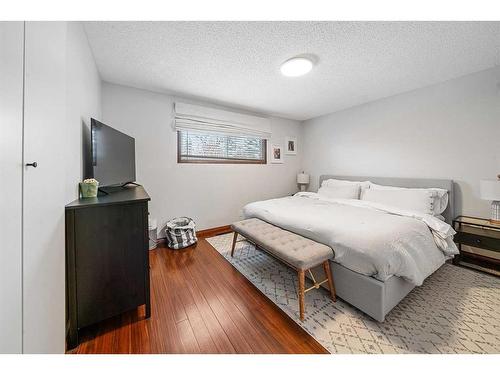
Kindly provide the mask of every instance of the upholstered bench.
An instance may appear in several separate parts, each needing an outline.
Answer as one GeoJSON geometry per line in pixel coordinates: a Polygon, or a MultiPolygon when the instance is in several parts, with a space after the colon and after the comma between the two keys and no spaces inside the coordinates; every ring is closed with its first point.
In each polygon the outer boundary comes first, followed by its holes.
{"type": "Polygon", "coordinates": [[[329,263],[334,254],[331,248],[327,246],[283,229],[256,218],[253,218],[233,223],[231,226],[234,232],[231,254],[233,257],[237,241],[238,234],[244,237],[245,239],[275,258],[284,263],[298,272],[299,289],[298,293],[299,301],[300,319],[303,320],[305,308],[304,303],[304,297],[305,293],[313,289],[318,289],[322,283],[328,282],[329,287],[332,300],[336,301],[335,289],[329,263]],[[327,278],[322,281],[317,283],[311,270],[319,265],[323,265],[323,270],[327,278]],[[305,274],[308,271],[314,284],[311,288],[305,289],[305,274]]]}

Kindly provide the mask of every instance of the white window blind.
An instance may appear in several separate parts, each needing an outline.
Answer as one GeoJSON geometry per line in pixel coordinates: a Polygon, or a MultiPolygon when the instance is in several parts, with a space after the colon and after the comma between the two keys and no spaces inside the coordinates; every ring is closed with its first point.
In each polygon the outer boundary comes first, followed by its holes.
{"type": "Polygon", "coordinates": [[[208,163],[247,163],[266,164],[266,140],[259,137],[230,135],[211,132],[205,132],[185,130],[178,130],[178,162],[183,162],[187,163],[191,162],[208,163]]]}
{"type": "Polygon", "coordinates": [[[245,136],[264,139],[269,139],[271,136],[271,129],[270,120],[267,118],[245,114],[196,105],[179,102],[175,102],[175,106],[174,129],[178,131],[197,131],[239,136],[245,136]]]}

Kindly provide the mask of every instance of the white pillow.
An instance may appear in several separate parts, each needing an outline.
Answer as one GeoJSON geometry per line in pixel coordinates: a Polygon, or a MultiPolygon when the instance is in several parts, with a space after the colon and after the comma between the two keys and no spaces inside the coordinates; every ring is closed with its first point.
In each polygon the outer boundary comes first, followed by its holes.
{"type": "Polygon", "coordinates": [[[336,199],[359,199],[360,193],[360,189],[361,189],[359,185],[351,184],[353,185],[333,186],[323,186],[318,189],[318,194],[327,198],[336,199]]]}
{"type": "Polygon", "coordinates": [[[322,186],[346,185],[357,185],[369,187],[370,183],[369,181],[358,181],[346,180],[336,179],[330,178],[332,179],[323,180],[322,182],[322,186]]]}
{"type": "Polygon", "coordinates": [[[433,204],[435,192],[423,189],[374,189],[370,188],[363,191],[361,199],[367,201],[379,203],[389,206],[395,207],[406,210],[415,211],[426,214],[433,215],[433,204]]]}
{"type": "Polygon", "coordinates": [[[448,192],[446,189],[438,188],[406,188],[391,186],[380,185],[372,183],[370,183],[370,189],[387,190],[413,190],[420,191],[424,190],[433,193],[433,200],[432,215],[437,216],[444,212],[447,207],[448,203],[448,192]]]}
{"type": "Polygon", "coordinates": [[[367,181],[353,181],[347,180],[331,179],[327,179],[322,182],[321,186],[339,186],[352,185],[356,185],[360,186],[361,190],[368,188],[369,188],[371,182],[367,181]]]}

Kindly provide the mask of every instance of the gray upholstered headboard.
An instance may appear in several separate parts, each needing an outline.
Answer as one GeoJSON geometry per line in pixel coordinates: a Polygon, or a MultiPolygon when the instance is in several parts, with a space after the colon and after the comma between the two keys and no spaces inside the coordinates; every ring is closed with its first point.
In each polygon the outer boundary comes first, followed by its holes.
{"type": "Polygon", "coordinates": [[[449,200],[447,209],[442,214],[445,218],[446,222],[450,224],[454,218],[454,184],[453,180],[439,179],[411,178],[374,177],[362,176],[347,176],[325,175],[320,175],[319,186],[321,186],[322,181],[330,178],[343,180],[362,181],[370,181],[376,184],[410,188],[440,188],[447,189],[449,193],[449,200]]]}

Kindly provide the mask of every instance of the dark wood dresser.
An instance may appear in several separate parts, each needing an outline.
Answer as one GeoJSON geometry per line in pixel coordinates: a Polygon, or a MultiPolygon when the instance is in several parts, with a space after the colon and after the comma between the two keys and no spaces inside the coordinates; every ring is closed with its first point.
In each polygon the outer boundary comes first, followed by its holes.
{"type": "Polygon", "coordinates": [[[148,202],[150,198],[142,186],[124,188],[108,195],[76,200],[66,206],[66,295],[67,317],[67,346],[70,350],[78,345],[78,329],[85,327],[145,304],[146,318],[150,318],[150,291],[148,245],[148,202]]]}

